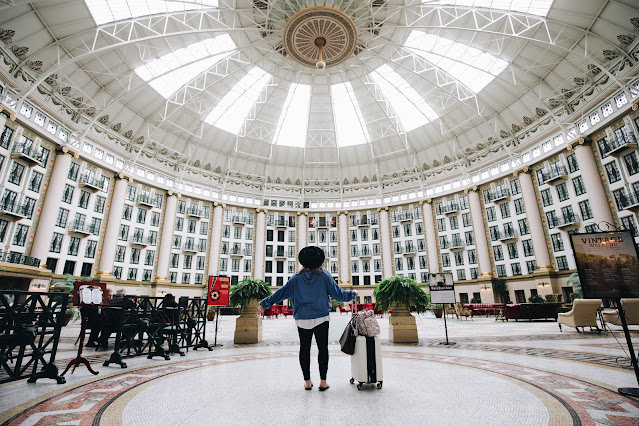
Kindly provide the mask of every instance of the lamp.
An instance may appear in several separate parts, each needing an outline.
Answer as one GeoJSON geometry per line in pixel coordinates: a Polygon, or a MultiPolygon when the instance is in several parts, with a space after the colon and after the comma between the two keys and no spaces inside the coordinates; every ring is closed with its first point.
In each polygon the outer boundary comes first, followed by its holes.
{"type": "Polygon", "coordinates": [[[316,68],[320,70],[324,69],[326,66],[326,62],[323,61],[323,49],[326,43],[326,39],[323,37],[317,37],[314,42],[314,43],[318,48],[318,61],[316,64],[316,68]]]}
{"type": "Polygon", "coordinates": [[[484,284],[481,288],[480,290],[483,291],[489,291],[490,289],[490,287],[486,284],[484,284]]]}
{"type": "Polygon", "coordinates": [[[549,283],[545,282],[541,282],[543,283],[538,283],[537,286],[539,288],[544,288],[549,286],[549,283]]]}

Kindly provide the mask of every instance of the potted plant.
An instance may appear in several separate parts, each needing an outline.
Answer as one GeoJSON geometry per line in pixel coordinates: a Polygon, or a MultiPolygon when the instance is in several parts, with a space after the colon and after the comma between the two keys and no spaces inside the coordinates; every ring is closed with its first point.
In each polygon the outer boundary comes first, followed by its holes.
{"type": "Polygon", "coordinates": [[[57,281],[52,283],[49,287],[49,292],[62,293],[68,293],[67,306],[64,316],[63,325],[67,326],[70,321],[76,321],[79,317],[79,311],[73,307],[73,299],[72,295],[74,286],[75,279],[71,275],[67,275],[63,281],[57,281]]]}
{"type": "Polygon", "coordinates": [[[431,306],[431,310],[437,319],[438,318],[442,318],[444,310],[442,304],[432,304],[431,306]]]}
{"type": "Polygon", "coordinates": [[[265,282],[261,280],[246,279],[231,288],[229,298],[229,302],[231,306],[240,306],[240,317],[236,319],[236,325],[234,337],[234,343],[259,343],[262,339],[262,319],[257,313],[258,305],[260,300],[270,295],[271,291],[269,285],[265,282]]]}
{"type": "Polygon", "coordinates": [[[430,301],[429,296],[418,286],[414,280],[408,277],[395,276],[382,280],[378,285],[373,294],[375,298],[377,307],[385,313],[392,307],[392,313],[389,317],[390,331],[390,340],[393,342],[416,343],[418,342],[417,330],[415,317],[411,315],[410,310],[411,306],[414,307],[417,313],[424,312],[428,306],[430,301]]]}
{"type": "Polygon", "coordinates": [[[544,303],[545,301],[545,299],[539,295],[533,295],[528,299],[529,303],[544,303]]]}
{"type": "Polygon", "coordinates": [[[502,278],[492,278],[492,286],[494,295],[497,296],[502,303],[506,303],[509,299],[508,294],[507,281],[502,278]]]}

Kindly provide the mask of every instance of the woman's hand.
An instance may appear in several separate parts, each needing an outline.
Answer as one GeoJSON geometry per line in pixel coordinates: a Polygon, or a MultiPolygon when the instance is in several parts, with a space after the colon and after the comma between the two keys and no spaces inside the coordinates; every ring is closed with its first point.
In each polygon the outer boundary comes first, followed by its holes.
{"type": "Polygon", "coordinates": [[[258,311],[258,315],[263,315],[264,313],[264,308],[260,305],[259,304],[258,311]]]}

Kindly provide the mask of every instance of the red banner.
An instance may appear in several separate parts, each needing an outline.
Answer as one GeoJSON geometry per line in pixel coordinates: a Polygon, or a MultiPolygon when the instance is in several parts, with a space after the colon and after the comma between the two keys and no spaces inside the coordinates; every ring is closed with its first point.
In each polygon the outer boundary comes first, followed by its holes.
{"type": "Polygon", "coordinates": [[[230,282],[230,278],[223,276],[209,276],[208,297],[207,306],[228,306],[229,302],[230,282]]]}

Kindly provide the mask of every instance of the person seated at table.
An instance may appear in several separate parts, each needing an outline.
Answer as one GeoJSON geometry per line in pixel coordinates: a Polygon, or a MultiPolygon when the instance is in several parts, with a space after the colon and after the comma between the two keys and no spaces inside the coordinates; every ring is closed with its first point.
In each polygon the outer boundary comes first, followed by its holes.
{"type": "Polygon", "coordinates": [[[98,346],[98,342],[101,329],[101,316],[99,311],[99,307],[95,305],[87,305],[80,308],[80,313],[83,318],[86,316],[87,318],[87,325],[90,330],[89,337],[85,347],[94,347],[98,346]]]}

